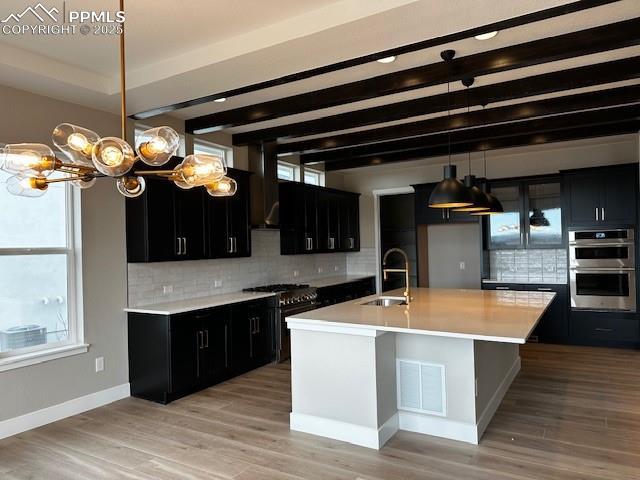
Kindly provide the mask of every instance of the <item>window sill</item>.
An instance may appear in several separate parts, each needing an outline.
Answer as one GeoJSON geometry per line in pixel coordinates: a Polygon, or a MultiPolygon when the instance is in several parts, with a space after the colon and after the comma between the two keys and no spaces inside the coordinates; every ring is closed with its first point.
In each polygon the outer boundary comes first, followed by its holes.
{"type": "Polygon", "coordinates": [[[39,351],[26,353],[21,355],[17,355],[5,358],[0,358],[0,372],[15,369],[46,362],[53,360],[80,354],[88,352],[89,344],[72,344],[39,351]]]}

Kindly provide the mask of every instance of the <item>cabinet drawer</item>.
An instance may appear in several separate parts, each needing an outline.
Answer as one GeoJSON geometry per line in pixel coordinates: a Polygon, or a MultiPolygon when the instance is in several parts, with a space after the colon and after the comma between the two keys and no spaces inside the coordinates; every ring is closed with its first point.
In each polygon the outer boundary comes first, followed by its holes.
{"type": "Polygon", "coordinates": [[[586,312],[574,312],[571,313],[571,335],[573,339],[579,342],[598,342],[637,343],[640,341],[640,323],[637,318],[631,317],[620,317],[615,314],[586,312]]]}
{"type": "Polygon", "coordinates": [[[523,290],[523,284],[507,283],[488,283],[482,282],[482,290],[506,290],[519,291],[523,290]]]}

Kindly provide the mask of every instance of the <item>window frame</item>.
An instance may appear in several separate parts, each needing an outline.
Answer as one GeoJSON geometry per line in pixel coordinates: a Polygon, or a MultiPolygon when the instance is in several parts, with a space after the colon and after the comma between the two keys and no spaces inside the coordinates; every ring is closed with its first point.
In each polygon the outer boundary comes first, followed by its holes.
{"type": "Polygon", "coordinates": [[[310,168],[305,167],[304,170],[304,183],[312,185],[320,186],[324,187],[325,185],[325,172],[318,170],[310,168]],[[308,173],[317,177],[318,182],[316,183],[306,182],[307,178],[306,177],[307,173],[308,173]]]}
{"type": "Polygon", "coordinates": [[[300,182],[300,166],[295,164],[280,160],[277,160],[277,169],[276,173],[279,180],[288,181],[293,181],[300,182]],[[293,178],[291,179],[287,178],[283,178],[279,176],[278,168],[281,166],[291,170],[293,178]]]}
{"type": "Polygon", "coordinates": [[[73,188],[70,183],[65,182],[65,222],[66,236],[65,247],[22,247],[0,248],[0,256],[55,255],[66,255],[67,308],[68,334],[66,340],[17,349],[4,352],[0,352],[0,372],[88,351],[89,344],[84,343],[84,320],[82,286],[81,227],[81,209],[80,192],[73,188]]]}
{"type": "Polygon", "coordinates": [[[225,146],[221,145],[205,140],[194,138],[193,140],[192,153],[196,155],[196,146],[204,147],[204,151],[199,152],[205,154],[215,154],[211,151],[207,152],[206,150],[209,149],[214,150],[218,150],[223,152],[223,158],[227,167],[233,168],[234,161],[233,154],[233,149],[225,146]]]}

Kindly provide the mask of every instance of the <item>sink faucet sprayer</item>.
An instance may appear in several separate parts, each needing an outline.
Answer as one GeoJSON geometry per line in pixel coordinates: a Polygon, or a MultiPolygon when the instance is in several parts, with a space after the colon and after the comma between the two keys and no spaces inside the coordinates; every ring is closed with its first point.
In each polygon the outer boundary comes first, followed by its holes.
{"type": "Polygon", "coordinates": [[[386,266],[387,257],[392,253],[399,253],[404,257],[405,265],[405,269],[394,268],[383,268],[383,279],[386,280],[388,279],[388,273],[405,273],[405,289],[404,294],[407,304],[409,304],[411,299],[410,294],[409,267],[409,260],[406,252],[401,249],[397,248],[391,248],[384,254],[382,263],[383,267],[386,266]]]}

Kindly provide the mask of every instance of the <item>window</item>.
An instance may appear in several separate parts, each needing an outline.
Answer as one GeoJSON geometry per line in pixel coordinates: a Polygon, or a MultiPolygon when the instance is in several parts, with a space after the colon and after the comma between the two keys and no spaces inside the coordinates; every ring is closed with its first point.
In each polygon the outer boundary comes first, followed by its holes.
{"type": "Polygon", "coordinates": [[[324,172],[319,171],[307,168],[304,168],[304,183],[309,184],[320,186],[325,186],[325,177],[324,172]]]}
{"type": "Polygon", "coordinates": [[[78,319],[79,315],[80,296],[76,290],[76,285],[80,286],[80,280],[75,278],[79,267],[79,259],[76,254],[79,225],[79,208],[73,206],[78,200],[71,186],[65,183],[50,184],[47,194],[38,198],[15,197],[6,191],[5,185],[10,175],[0,172],[0,250],[0,364],[9,357],[81,343],[82,335],[78,319]]]}
{"type": "Polygon", "coordinates": [[[290,181],[299,181],[299,167],[293,164],[281,161],[278,161],[277,168],[277,173],[278,179],[290,181]]]}
{"type": "Polygon", "coordinates": [[[194,139],[193,146],[193,154],[206,154],[215,155],[220,157],[224,159],[227,167],[233,167],[233,153],[232,149],[226,147],[220,146],[210,142],[199,140],[194,139]]]}
{"type": "MultiPolygon", "coordinates": [[[[142,136],[143,132],[154,127],[136,124],[134,132],[135,144],[138,145],[138,139],[142,136]]],[[[179,146],[178,150],[176,154],[179,156],[184,157],[186,154],[185,141],[185,137],[183,134],[179,134],[180,140],[179,146]]]]}

